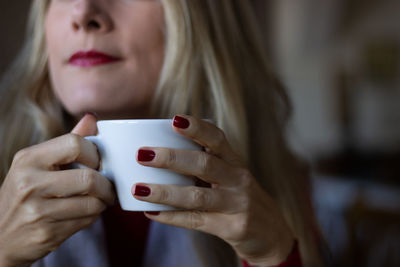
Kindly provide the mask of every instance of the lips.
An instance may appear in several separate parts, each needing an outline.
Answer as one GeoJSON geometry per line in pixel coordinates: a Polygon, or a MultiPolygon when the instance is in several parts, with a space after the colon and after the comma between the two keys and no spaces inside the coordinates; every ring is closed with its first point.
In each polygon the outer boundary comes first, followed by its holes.
{"type": "Polygon", "coordinates": [[[95,50],[91,50],[89,51],[80,51],[72,55],[69,60],[69,64],[80,67],[90,67],[100,65],[109,64],[114,63],[121,60],[121,59],[95,50]]]}

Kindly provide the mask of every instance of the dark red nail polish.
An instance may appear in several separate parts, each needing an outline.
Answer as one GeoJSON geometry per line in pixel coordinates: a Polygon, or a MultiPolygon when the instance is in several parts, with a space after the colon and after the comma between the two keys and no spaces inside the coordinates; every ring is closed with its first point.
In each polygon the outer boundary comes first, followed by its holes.
{"type": "Polygon", "coordinates": [[[144,162],[148,162],[152,161],[155,157],[156,153],[154,151],[150,150],[146,150],[140,149],[138,152],[138,160],[144,162]]]}
{"type": "Polygon", "coordinates": [[[149,187],[140,185],[136,185],[135,190],[135,191],[134,195],[137,196],[146,197],[150,195],[151,191],[149,187]]]}
{"type": "Polygon", "coordinates": [[[86,115],[91,115],[95,117],[96,117],[97,120],[99,117],[97,113],[93,112],[87,112],[86,115]]]}
{"type": "Polygon", "coordinates": [[[173,121],[173,125],[178,128],[185,129],[187,129],[188,128],[190,124],[189,120],[187,120],[187,119],[180,116],[175,116],[173,121]]]}
{"type": "Polygon", "coordinates": [[[148,214],[153,216],[157,216],[161,213],[158,211],[147,211],[149,212],[145,212],[148,214]]]}

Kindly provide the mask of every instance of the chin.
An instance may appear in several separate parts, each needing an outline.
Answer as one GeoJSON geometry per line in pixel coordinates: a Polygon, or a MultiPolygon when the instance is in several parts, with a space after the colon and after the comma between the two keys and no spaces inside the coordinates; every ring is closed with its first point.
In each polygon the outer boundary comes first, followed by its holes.
{"type": "Polygon", "coordinates": [[[79,85],[76,83],[60,88],[60,90],[56,91],[58,97],[67,112],[76,118],[82,116],[88,112],[93,112],[99,115],[99,119],[117,119],[140,118],[147,118],[149,113],[152,94],[147,93],[147,94],[142,93],[141,90],[134,92],[132,88],[128,88],[121,86],[107,87],[106,84],[91,84],[80,81],[79,85]]]}
{"type": "Polygon", "coordinates": [[[97,113],[104,110],[104,109],[109,110],[114,108],[107,107],[111,104],[114,104],[111,98],[103,94],[102,91],[96,88],[84,88],[76,86],[74,91],[74,89],[66,90],[61,91],[59,98],[66,111],[75,117],[83,115],[88,112],[95,112],[97,113]]]}
{"type": "Polygon", "coordinates": [[[99,120],[124,119],[135,119],[150,118],[149,113],[149,109],[150,111],[149,105],[134,108],[130,105],[129,108],[122,108],[121,106],[115,107],[117,106],[110,106],[106,104],[91,103],[89,102],[82,103],[74,102],[69,105],[67,104],[63,106],[69,114],[78,119],[88,112],[95,113],[97,115],[99,120]]]}

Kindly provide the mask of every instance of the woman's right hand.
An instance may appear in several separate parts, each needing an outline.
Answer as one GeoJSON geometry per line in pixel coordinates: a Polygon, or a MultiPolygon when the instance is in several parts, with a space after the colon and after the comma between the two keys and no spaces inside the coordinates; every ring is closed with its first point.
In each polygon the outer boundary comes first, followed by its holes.
{"type": "Polygon", "coordinates": [[[99,164],[99,158],[95,145],[78,135],[89,135],[94,133],[82,133],[83,129],[93,129],[93,125],[85,126],[84,123],[93,123],[92,115],[86,115],[77,126],[74,134],[68,134],[19,151],[15,156],[10,169],[0,189],[0,266],[27,266],[54,250],[65,240],[76,232],[92,224],[106,207],[114,202],[114,191],[110,182],[95,170],[99,164]],[[76,162],[90,167],[85,169],[62,170],[60,166],[76,162]]]}

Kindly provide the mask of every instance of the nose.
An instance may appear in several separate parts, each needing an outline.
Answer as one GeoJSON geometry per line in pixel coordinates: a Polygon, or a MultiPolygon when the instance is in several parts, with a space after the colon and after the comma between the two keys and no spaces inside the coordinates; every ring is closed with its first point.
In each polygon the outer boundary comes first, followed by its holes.
{"type": "Polygon", "coordinates": [[[100,1],[96,0],[76,0],[73,7],[72,18],[72,26],[75,31],[95,32],[104,33],[111,31],[113,27],[113,23],[110,15],[106,12],[106,7],[102,7],[100,1]]]}

